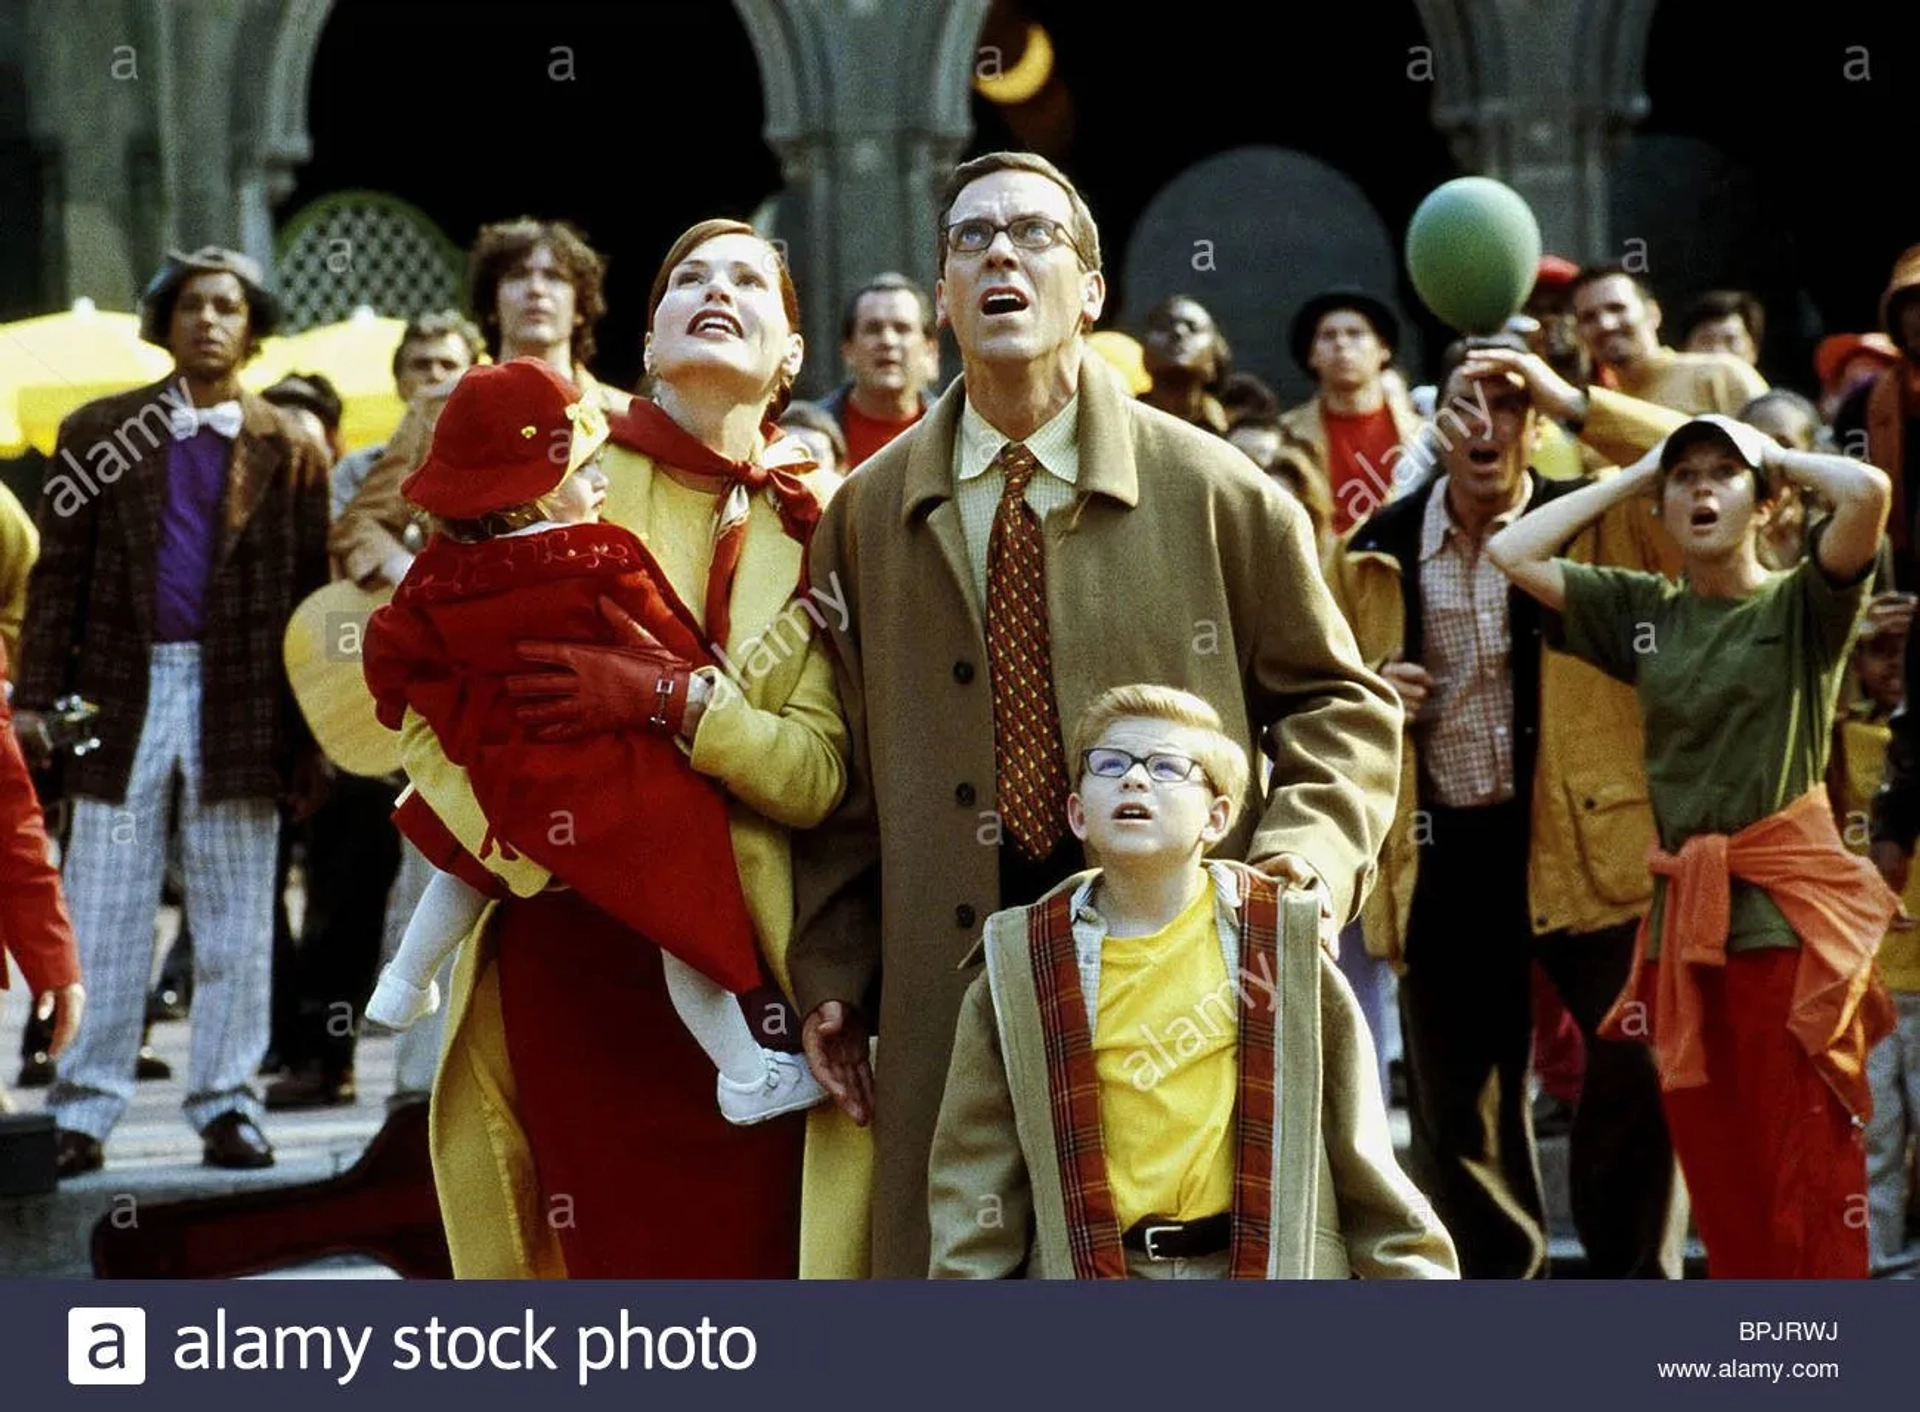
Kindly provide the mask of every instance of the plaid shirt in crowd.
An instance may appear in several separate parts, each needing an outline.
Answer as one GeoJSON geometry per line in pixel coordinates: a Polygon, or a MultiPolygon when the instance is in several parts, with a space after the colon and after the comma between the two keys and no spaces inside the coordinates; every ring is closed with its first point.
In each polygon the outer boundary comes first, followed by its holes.
{"type": "MultiPolygon", "coordinates": [[[[1513,692],[1510,668],[1509,581],[1484,553],[1484,538],[1476,541],[1456,524],[1450,512],[1446,477],[1441,477],[1427,503],[1420,539],[1422,617],[1425,666],[1435,680],[1434,695],[1421,715],[1421,761],[1435,804],[1455,809],[1505,802],[1513,797],[1513,692]]],[[[1525,478],[1523,499],[1488,523],[1486,538],[1515,521],[1532,500],[1532,480],[1525,478]]]]}

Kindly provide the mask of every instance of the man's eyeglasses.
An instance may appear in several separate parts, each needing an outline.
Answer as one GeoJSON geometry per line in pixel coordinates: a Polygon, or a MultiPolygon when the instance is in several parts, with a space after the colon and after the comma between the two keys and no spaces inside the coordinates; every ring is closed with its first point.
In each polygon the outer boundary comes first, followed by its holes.
{"type": "Polygon", "coordinates": [[[1150,780],[1160,784],[1178,784],[1188,782],[1197,776],[1204,780],[1204,771],[1198,762],[1187,756],[1169,752],[1155,752],[1144,757],[1113,747],[1096,747],[1085,752],[1083,760],[1087,773],[1106,779],[1122,779],[1136,763],[1143,765],[1150,780]]]}
{"type": "Polygon", "coordinates": [[[1047,217],[1026,214],[1003,224],[980,218],[958,221],[946,228],[949,251],[970,255],[983,253],[989,248],[998,234],[1004,231],[1017,248],[1041,253],[1063,243],[1080,256],[1079,249],[1067,227],[1047,217]]]}

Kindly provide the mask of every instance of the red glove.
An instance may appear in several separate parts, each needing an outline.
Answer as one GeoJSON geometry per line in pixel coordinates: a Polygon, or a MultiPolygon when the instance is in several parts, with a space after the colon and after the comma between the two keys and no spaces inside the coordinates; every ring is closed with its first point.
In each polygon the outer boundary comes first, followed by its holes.
{"type": "Polygon", "coordinates": [[[644,731],[669,737],[679,734],[686,708],[692,664],[665,649],[617,606],[603,601],[603,614],[620,630],[626,645],[597,645],[551,641],[527,641],[516,644],[516,654],[526,661],[548,665],[553,670],[509,676],[505,687],[516,701],[516,716],[538,742],[567,741],[594,734],[622,731],[644,731]]]}

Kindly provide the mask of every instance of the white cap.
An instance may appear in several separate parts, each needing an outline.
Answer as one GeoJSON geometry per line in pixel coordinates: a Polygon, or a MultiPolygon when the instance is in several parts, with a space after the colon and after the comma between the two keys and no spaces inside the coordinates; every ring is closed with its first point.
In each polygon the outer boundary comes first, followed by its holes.
{"type": "Polygon", "coordinates": [[[1751,426],[1720,414],[1703,414],[1684,424],[1668,436],[1661,450],[1660,470],[1667,472],[1684,452],[1705,439],[1715,439],[1729,445],[1743,462],[1756,472],[1762,472],[1766,450],[1775,443],[1766,434],[1751,426]]]}

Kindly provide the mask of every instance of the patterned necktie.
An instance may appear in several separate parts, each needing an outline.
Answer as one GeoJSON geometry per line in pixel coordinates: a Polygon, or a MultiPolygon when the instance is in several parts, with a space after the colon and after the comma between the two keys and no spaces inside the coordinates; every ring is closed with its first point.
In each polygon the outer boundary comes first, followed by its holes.
{"type": "Polygon", "coordinates": [[[1009,442],[996,459],[1005,474],[1005,487],[991,530],[987,560],[986,642],[991,674],[999,810],[1007,832],[1020,853],[1033,862],[1047,857],[1066,829],[1066,801],[1069,787],[1052,676],[1046,605],[1043,531],[1038,516],[1025,502],[1024,491],[1040,464],[1024,445],[1009,442]]]}

